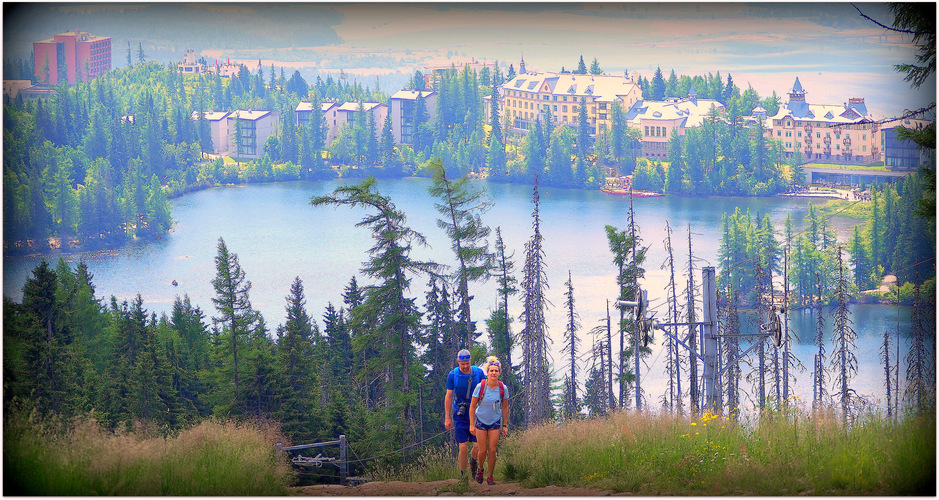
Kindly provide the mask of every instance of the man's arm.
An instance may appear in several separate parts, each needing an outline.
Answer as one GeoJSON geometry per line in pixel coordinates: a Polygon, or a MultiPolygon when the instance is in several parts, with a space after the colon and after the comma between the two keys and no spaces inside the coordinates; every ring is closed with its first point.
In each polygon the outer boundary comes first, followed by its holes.
{"type": "Polygon", "coordinates": [[[451,414],[451,410],[453,401],[453,389],[448,389],[446,393],[445,400],[445,406],[444,410],[445,420],[445,429],[450,430],[453,426],[451,414]]]}

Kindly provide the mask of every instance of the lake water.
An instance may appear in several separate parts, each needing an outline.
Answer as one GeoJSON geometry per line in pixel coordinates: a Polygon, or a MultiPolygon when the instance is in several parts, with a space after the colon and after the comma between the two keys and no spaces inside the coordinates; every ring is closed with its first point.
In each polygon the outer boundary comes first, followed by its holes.
{"type": "MultiPolygon", "coordinates": [[[[207,324],[216,313],[212,305],[214,265],[219,236],[236,255],[253,286],[249,297],[272,331],[285,321],[286,298],[295,276],[303,281],[309,314],[320,322],[327,303],[342,306],[342,291],[354,274],[361,286],[370,282],[358,273],[373,239],[366,229],[354,227],[366,212],[361,209],[310,206],[310,197],[329,193],[342,182],[332,181],[261,184],[210,189],[172,200],[175,229],[160,241],[111,251],[46,256],[54,266],[60,255],[73,264],[84,258],[94,278],[98,297],[131,301],[139,292],[148,311],[169,314],[175,297],[185,294],[206,313],[207,324]]],[[[600,192],[542,187],[541,214],[551,306],[547,315],[556,370],[563,373],[571,361],[559,352],[564,336],[564,283],[571,272],[581,327],[582,349],[585,353],[593,343],[588,332],[606,316],[606,299],[616,299],[615,271],[603,226],[625,228],[629,199],[600,192]]],[[[799,222],[807,211],[809,200],[785,198],[685,198],[668,196],[633,200],[643,244],[649,245],[643,288],[648,289],[651,306],[665,316],[666,270],[662,270],[666,221],[671,225],[678,270],[687,268],[689,226],[697,268],[717,265],[721,215],[738,207],[754,215],[768,213],[779,229],[788,212],[799,222]]],[[[908,343],[909,309],[896,307],[861,305],[851,307],[853,326],[858,334],[859,373],[851,384],[859,394],[884,400],[879,351],[884,331],[901,330],[901,357],[905,357],[908,343]]],[[[437,227],[433,199],[427,194],[428,179],[379,180],[377,188],[407,214],[409,225],[426,236],[430,247],[414,249],[413,257],[449,264],[455,263],[445,233],[437,227]]],[[[522,268],[524,244],[531,235],[531,187],[481,182],[495,202],[482,220],[492,228],[500,226],[508,252],[515,252],[516,269],[522,268]]],[[[641,375],[648,402],[657,407],[667,379],[660,333],[641,375]]],[[[794,353],[806,367],[812,367],[814,316],[810,310],[790,314],[794,353]]],[[[22,286],[41,256],[4,256],[4,295],[20,302],[22,286]]],[[[478,330],[485,330],[485,320],[496,303],[496,283],[471,284],[473,315],[478,330]]],[[[797,383],[791,390],[806,402],[812,400],[811,372],[797,373],[797,383]]],[[[424,305],[427,277],[414,278],[410,294],[424,305]]],[[[845,240],[853,221],[835,218],[831,222],[845,240]]],[[[517,295],[509,313],[517,319],[520,309],[517,295]]],[[[695,282],[701,283],[701,270],[695,269],[695,282]]],[[[683,291],[686,281],[682,275],[677,286],[683,291]]],[[[586,371],[587,360],[578,363],[586,371]]],[[[521,329],[516,319],[514,331],[521,329]]]]}

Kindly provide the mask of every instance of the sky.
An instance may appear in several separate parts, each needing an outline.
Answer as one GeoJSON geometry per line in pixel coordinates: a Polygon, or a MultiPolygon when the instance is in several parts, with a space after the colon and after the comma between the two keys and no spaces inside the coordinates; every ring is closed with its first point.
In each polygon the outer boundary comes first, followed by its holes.
{"type": "MultiPolygon", "coordinates": [[[[291,4],[226,3],[168,4],[32,4],[32,8],[56,10],[57,16],[31,15],[12,16],[5,3],[4,56],[31,49],[31,42],[73,28],[112,36],[113,65],[124,64],[124,49],[130,41],[168,60],[179,60],[189,47],[204,56],[261,65],[296,69],[311,77],[342,70],[369,85],[376,75],[385,75],[384,91],[393,91],[424,65],[458,63],[474,59],[517,65],[523,56],[529,71],[557,71],[575,68],[581,55],[588,65],[595,57],[606,74],[628,72],[650,78],[656,69],[688,75],[719,73],[726,80],[728,73],[743,91],[750,84],[763,98],[775,91],[784,101],[797,76],[807,92],[807,101],[816,104],[840,104],[852,97],[863,97],[875,118],[894,116],[936,101],[935,77],[915,92],[892,67],[899,62],[913,62],[914,52],[909,37],[900,37],[862,18],[851,4],[840,2],[816,3],[674,3],[567,3],[545,2],[503,3],[384,2],[380,3],[336,2],[291,4]],[[107,18],[99,13],[119,10],[122,15],[107,18]],[[160,5],[163,15],[154,15],[155,5],[160,5]]],[[[893,17],[884,4],[857,3],[866,14],[889,26],[893,17]]]]}

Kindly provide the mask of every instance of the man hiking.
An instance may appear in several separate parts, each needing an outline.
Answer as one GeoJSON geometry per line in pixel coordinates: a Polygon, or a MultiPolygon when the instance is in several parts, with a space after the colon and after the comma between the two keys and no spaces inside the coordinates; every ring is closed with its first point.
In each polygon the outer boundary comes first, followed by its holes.
{"type": "MultiPolygon", "coordinates": [[[[465,474],[467,465],[467,451],[470,442],[474,443],[478,440],[470,432],[470,407],[473,388],[486,378],[485,374],[480,367],[471,364],[471,353],[466,349],[461,349],[457,355],[458,367],[453,369],[448,375],[446,386],[447,390],[445,400],[445,429],[449,430],[454,429],[456,441],[459,445],[458,463],[460,468],[461,480],[468,480],[465,474]]],[[[478,465],[477,459],[478,453],[478,447],[474,446],[470,452],[471,475],[475,476],[478,465]]]]}

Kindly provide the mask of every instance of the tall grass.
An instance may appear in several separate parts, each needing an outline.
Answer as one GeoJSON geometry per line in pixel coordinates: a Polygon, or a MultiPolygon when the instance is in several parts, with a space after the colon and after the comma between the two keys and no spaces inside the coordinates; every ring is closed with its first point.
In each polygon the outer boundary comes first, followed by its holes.
{"type": "Polygon", "coordinates": [[[54,425],[20,414],[6,414],[4,420],[4,495],[55,495],[179,496],[286,495],[292,472],[288,463],[278,458],[273,443],[284,440],[272,425],[208,421],[169,437],[162,437],[149,432],[107,433],[91,420],[76,421],[62,430],[54,425]]]}
{"type": "Polygon", "coordinates": [[[872,416],[846,430],[831,414],[812,417],[800,414],[767,413],[753,426],[740,426],[712,414],[692,419],[619,412],[607,418],[538,427],[505,440],[498,465],[507,481],[520,481],[524,487],[561,486],[589,487],[648,495],[936,495],[936,418],[910,418],[897,425],[872,416]]]}

